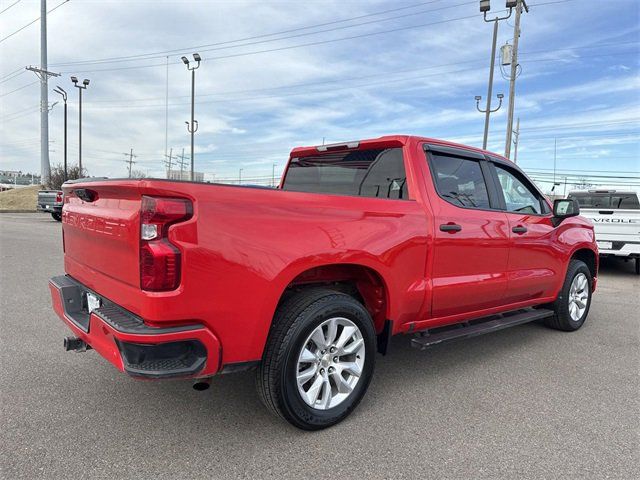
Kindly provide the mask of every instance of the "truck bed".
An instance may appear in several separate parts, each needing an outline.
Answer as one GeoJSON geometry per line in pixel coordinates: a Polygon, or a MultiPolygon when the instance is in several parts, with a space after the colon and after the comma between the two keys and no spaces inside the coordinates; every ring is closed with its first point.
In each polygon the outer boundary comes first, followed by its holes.
{"type": "Polygon", "coordinates": [[[223,352],[223,363],[232,363],[240,359],[259,358],[273,313],[283,290],[302,272],[319,265],[358,263],[383,273],[398,303],[390,306],[399,320],[414,316],[422,306],[425,292],[416,286],[415,280],[424,278],[429,227],[423,209],[413,201],[292,192],[282,190],[161,180],[98,180],[64,184],[65,206],[63,214],[63,228],[65,251],[65,271],[74,279],[155,326],[195,321],[209,326],[227,348],[223,352]],[[144,196],[188,198],[194,205],[191,220],[169,227],[169,239],[182,253],[182,280],[178,289],[166,292],[147,292],[140,289],[140,200],[144,196]],[[93,191],[95,201],[85,201],[77,195],[93,191]]]}

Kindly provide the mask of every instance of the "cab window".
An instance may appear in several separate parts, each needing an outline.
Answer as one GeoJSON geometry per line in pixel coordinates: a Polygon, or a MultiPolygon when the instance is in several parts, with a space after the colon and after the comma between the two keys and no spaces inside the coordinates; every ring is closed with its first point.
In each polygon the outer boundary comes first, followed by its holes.
{"type": "Polygon", "coordinates": [[[506,206],[506,211],[510,212],[526,214],[538,214],[547,213],[544,202],[539,194],[531,184],[527,181],[525,177],[516,172],[494,163],[494,165],[506,206]]]}

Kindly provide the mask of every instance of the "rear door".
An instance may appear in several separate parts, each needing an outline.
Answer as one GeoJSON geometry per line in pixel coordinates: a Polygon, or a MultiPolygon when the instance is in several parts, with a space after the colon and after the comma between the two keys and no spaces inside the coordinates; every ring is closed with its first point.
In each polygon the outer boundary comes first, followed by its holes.
{"type": "Polygon", "coordinates": [[[527,177],[513,165],[496,159],[491,164],[491,169],[494,175],[509,224],[509,233],[511,240],[508,267],[508,286],[505,300],[509,303],[520,302],[551,295],[557,283],[557,277],[564,274],[562,262],[558,260],[552,241],[554,227],[551,222],[551,210],[544,197],[527,177]]]}
{"type": "Polygon", "coordinates": [[[509,240],[508,225],[505,213],[499,210],[495,190],[489,176],[485,159],[482,155],[468,150],[429,146],[427,156],[435,190],[432,203],[435,222],[435,236],[432,269],[432,317],[443,317],[468,313],[502,305],[506,288],[506,273],[508,258],[509,240]]]}

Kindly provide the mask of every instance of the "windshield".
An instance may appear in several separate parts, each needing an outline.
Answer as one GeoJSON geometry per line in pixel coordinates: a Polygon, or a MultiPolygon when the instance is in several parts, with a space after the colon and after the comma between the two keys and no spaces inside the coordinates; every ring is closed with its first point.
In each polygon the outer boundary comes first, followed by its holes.
{"type": "Polygon", "coordinates": [[[604,192],[600,193],[594,192],[579,192],[577,193],[571,193],[568,198],[577,200],[581,208],[619,209],[640,209],[640,202],[636,193],[616,193],[604,192]]]}

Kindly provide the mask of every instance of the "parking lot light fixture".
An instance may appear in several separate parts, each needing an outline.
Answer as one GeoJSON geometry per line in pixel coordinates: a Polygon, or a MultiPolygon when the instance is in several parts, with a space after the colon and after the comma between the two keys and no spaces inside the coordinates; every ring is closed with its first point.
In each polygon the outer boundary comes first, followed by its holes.
{"type": "Polygon", "coordinates": [[[480,0],[480,12],[483,13],[488,12],[490,9],[490,0],[480,0]]]}
{"type": "Polygon", "coordinates": [[[82,158],[82,91],[88,87],[90,80],[85,78],[80,86],[78,83],[78,78],[74,76],[71,76],[71,80],[76,88],[78,88],[79,92],[79,142],[78,161],[79,173],[81,177],[83,175],[82,158]]]}
{"type": "Polygon", "coordinates": [[[194,53],[193,58],[195,62],[195,66],[190,66],[189,59],[185,56],[181,57],[183,62],[192,73],[191,84],[191,118],[190,122],[186,122],[188,131],[191,137],[191,156],[190,181],[194,181],[194,135],[198,128],[198,123],[194,118],[195,90],[195,70],[200,67],[201,57],[198,53],[194,53]]]}

